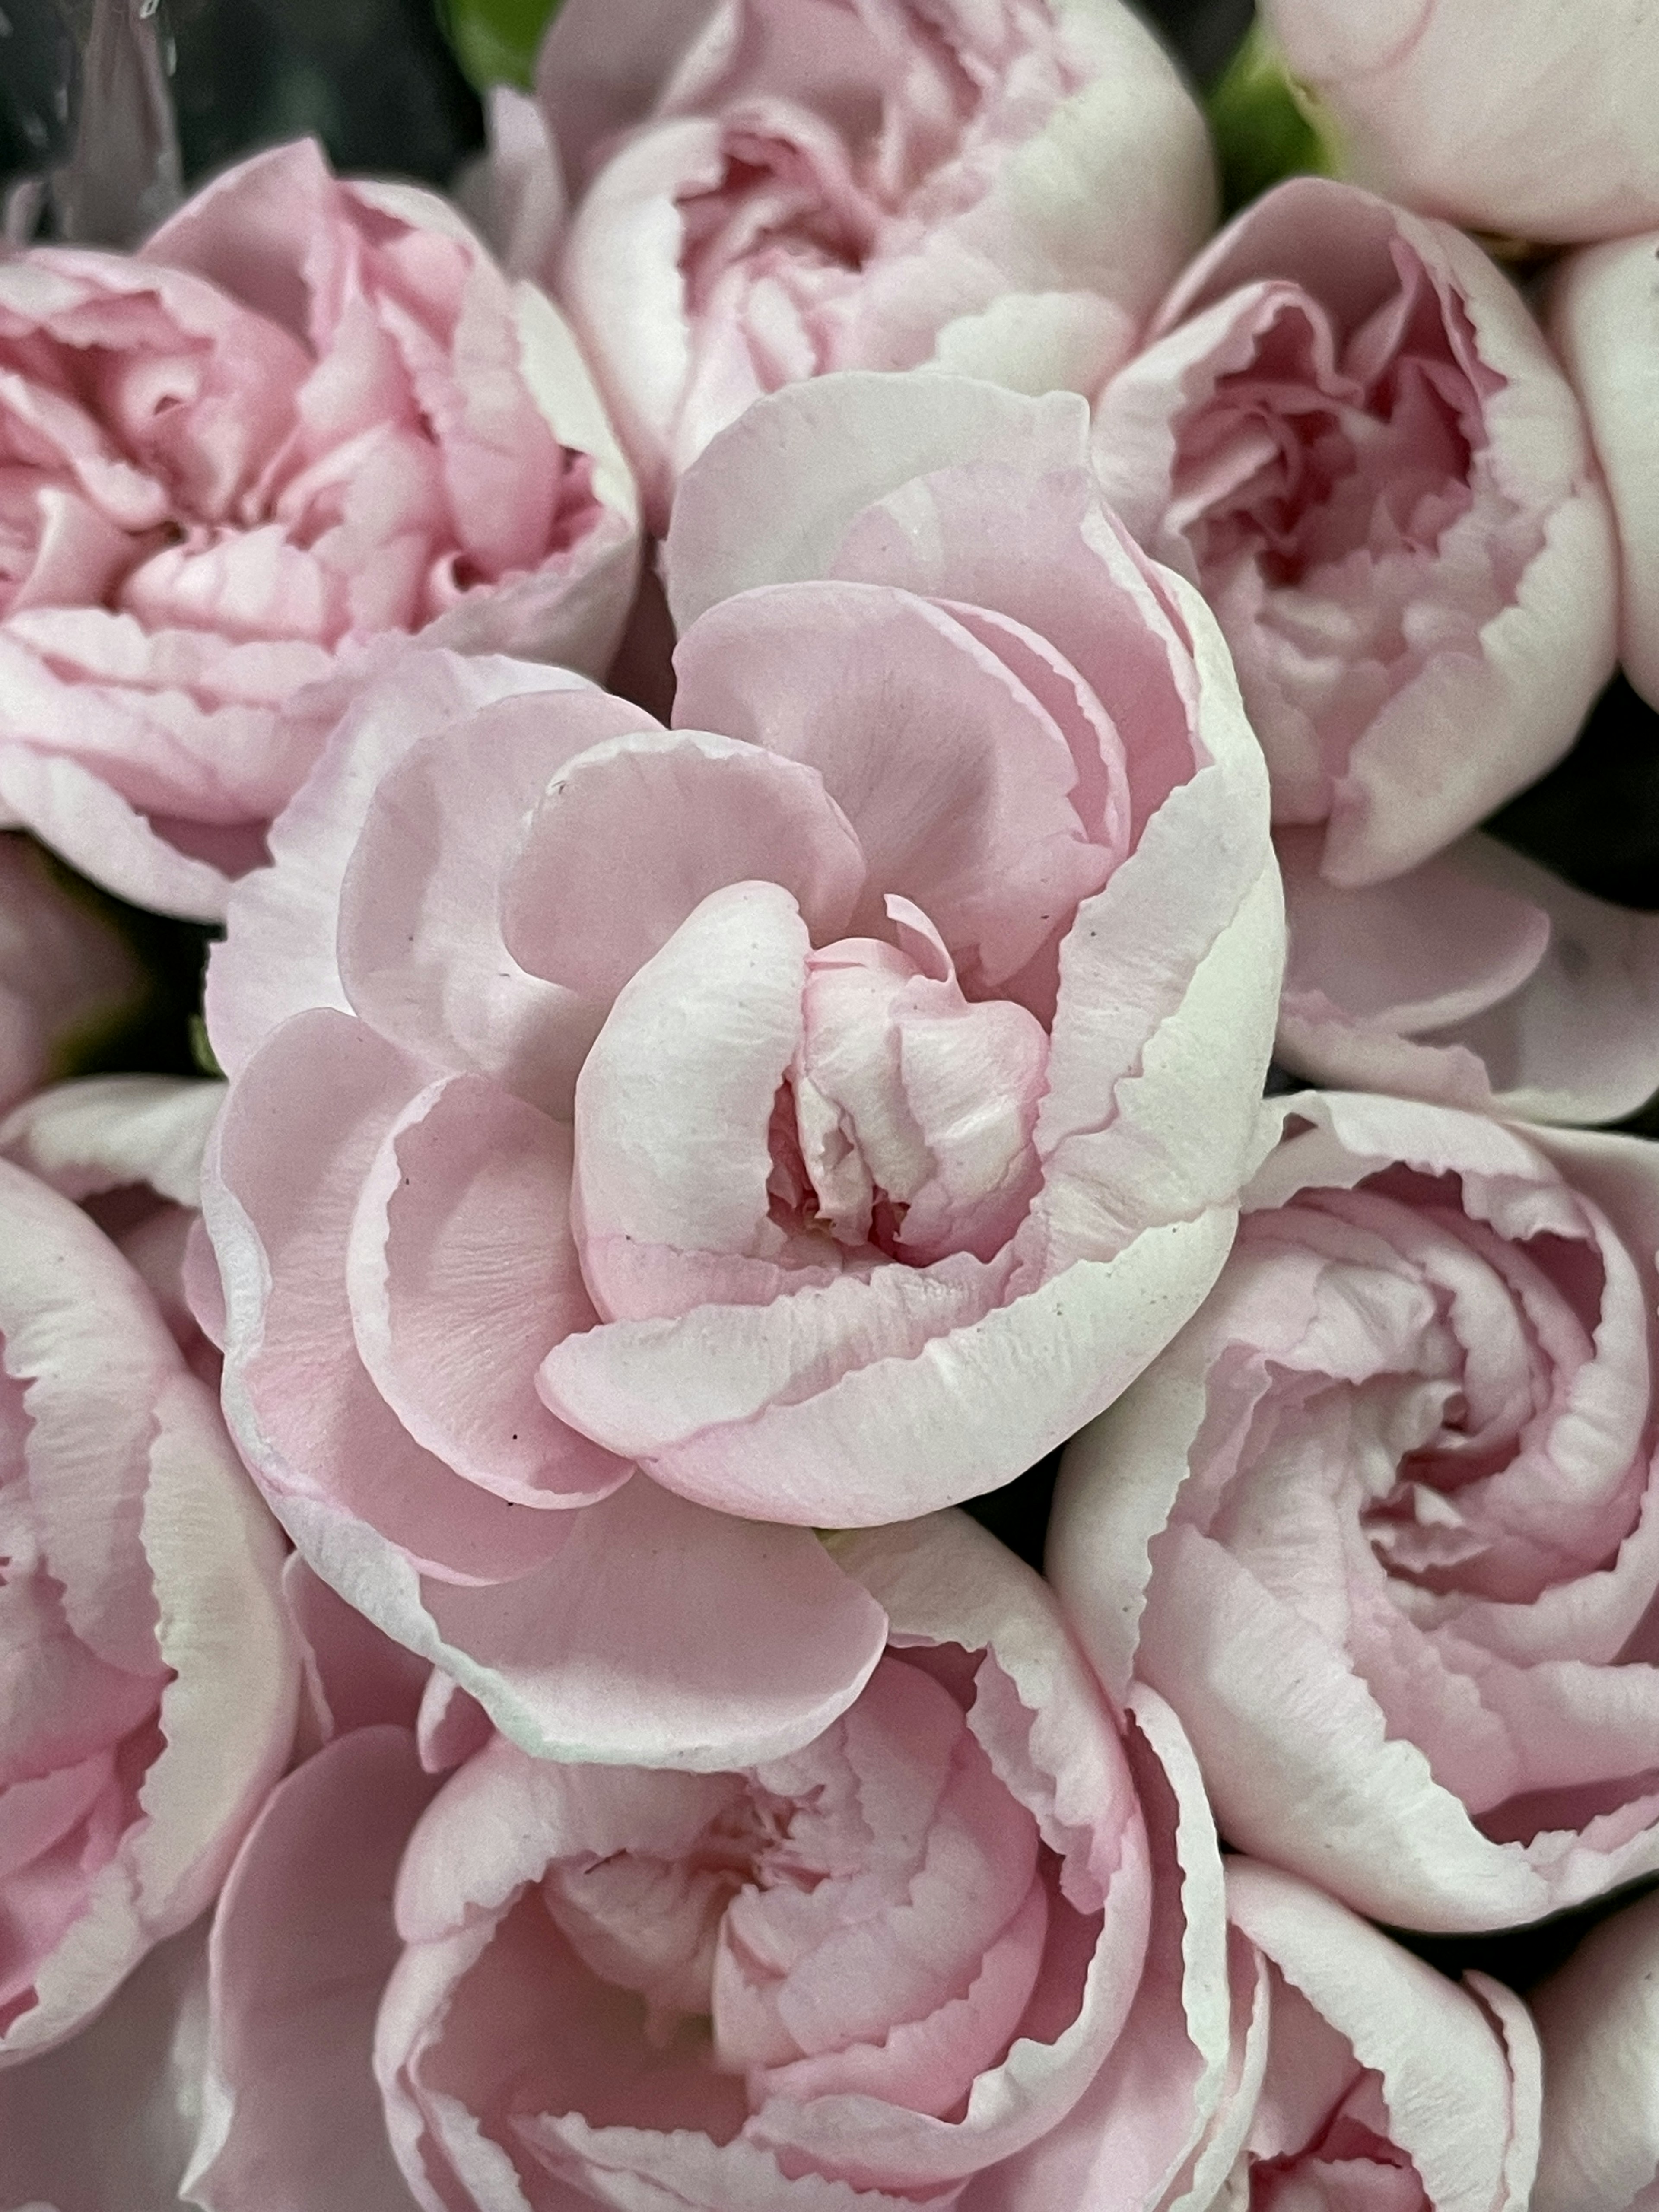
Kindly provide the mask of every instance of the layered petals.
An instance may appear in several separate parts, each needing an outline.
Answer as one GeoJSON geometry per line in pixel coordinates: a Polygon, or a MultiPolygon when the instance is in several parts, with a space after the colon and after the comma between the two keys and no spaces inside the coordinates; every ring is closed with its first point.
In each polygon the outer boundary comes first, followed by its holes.
{"type": "Polygon", "coordinates": [[[1650,1341],[1659,1211],[1648,1146],[1637,1139],[1580,1134],[1533,1138],[1484,1118],[1383,1097],[1310,1092],[1280,1103],[1286,1133],[1248,1194],[1242,1237],[1208,1306],[1137,1388],[1072,1448],[1050,1540],[1050,1571],[1109,1684],[1136,1673],[1169,1696],[1192,1735],[1229,1838],[1389,1922],[1442,1930],[1503,1927],[1540,1917],[1659,1868],[1659,1677],[1646,1655],[1659,1569],[1650,1341]]]}
{"type": "Polygon", "coordinates": [[[499,650],[601,671],[616,643],[633,589],[637,546],[633,486],[569,331],[540,293],[508,282],[444,202],[412,188],[338,183],[309,141],[254,157],[204,188],[132,257],[47,247],[12,258],[0,283],[0,808],[124,896],[175,913],[222,918],[229,884],[264,858],[264,833],[304,777],[328,725],[295,696],[374,659],[412,634],[465,653],[499,650]]]}
{"type": "Polygon", "coordinates": [[[1096,404],[1096,455],[1105,491],[1147,550],[1198,584],[1216,611],[1273,772],[1276,821],[1322,826],[1322,873],[1345,889],[1379,883],[1425,860],[1564,754],[1613,664],[1614,549],[1607,504],[1577,400],[1517,292],[1481,250],[1448,225],[1421,221],[1351,185],[1303,177],[1253,203],[1200,256],[1160,309],[1149,344],[1109,382],[1096,404]]]}
{"type": "Polygon", "coordinates": [[[496,202],[522,252],[546,244],[544,266],[592,358],[659,529],[665,523],[678,477],[713,438],[762,395],[829,371],[933,367],[1032,391],[1091,390],[1132,346],[1139,324],[1212,220],[1212,182],[1199,115],[1167,58],[1138,20],[1114,0],[1003,0],[986,9],[772,0],[675,9],[619,27],[592,0],[574,0],[551,25],[538,64],[538,101],[549,137],[544,157],[520,125],[498,149],[496,202]],[[546,173],[538,198],[569,206],[563,225],[512,222],[528,176],[546,173]]]}

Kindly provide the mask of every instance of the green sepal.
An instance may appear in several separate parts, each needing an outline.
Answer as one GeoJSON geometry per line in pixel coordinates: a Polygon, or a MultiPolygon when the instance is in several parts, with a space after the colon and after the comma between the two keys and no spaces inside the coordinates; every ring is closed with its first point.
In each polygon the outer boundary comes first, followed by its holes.
{"type": "Polygon", "coordinates": [[[1310,90],[1291,76],[1279,52],[1259,21],[1254,24],[1206,98],[1206,108],[1217,149],[1225,213],[1231,214],[1285,178],[1302,173],[1335,175],[1340,173],[1335,129],[1310,90]]]}
{"type": "Polygon", "coordinates": [[[437,0],[441,21],[465,74],[481,92],[499,82],[528,89],[532,84],[536,53],[558,0],[437,0]]]}

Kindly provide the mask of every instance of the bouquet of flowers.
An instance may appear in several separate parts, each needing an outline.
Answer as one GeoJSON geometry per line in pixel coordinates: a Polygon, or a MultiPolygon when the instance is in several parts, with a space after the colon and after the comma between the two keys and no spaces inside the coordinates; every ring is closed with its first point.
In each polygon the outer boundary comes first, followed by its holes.
{"type": "Polygon", "coordinates": [[[1644,0],[7,0],[0,34],[0,2212],[1653,2212],[1659,2193],[1659,14],[1644,0]]]}

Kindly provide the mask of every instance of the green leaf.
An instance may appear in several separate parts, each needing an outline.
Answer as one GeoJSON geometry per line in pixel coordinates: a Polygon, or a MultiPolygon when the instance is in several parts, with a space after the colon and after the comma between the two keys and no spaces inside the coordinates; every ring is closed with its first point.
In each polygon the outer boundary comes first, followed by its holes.
{"type": "Polygon", "coordinates": [[[1218,151],[1225,211],[1230,215],[1286,177],[1299,173],[1338,174],[1339,162],[1334,132],[1310,91],[1291,76],[1277,49],[1258,21],[1248,33],[1207,99],[1208,114],[1218,151]]]}
{"type": "Polygon", "coordinates": [[[537,49],[558,0],[436,0],[441,21],[465,72],[480,91],[502,82],[527,89],[531,86],[537,49]]]}

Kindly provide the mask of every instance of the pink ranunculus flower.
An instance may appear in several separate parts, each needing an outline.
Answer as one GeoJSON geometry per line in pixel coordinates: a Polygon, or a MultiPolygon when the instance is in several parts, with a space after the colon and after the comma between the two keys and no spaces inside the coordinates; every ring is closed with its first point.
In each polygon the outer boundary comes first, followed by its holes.
{"type": "Polygon", "coordinates": [[[1531,2001],[1543,2050],[1545,2087],[1541,2151],[1531,2212],[1651,2212],[1659,2201],[1659,2103],[1652,2091],[1659,2051],[1659,1893],[1652,1893],[1608,1917],[1582,1940],[1565,1964],[1534,1991],[1531,2001]]]}
{"type": "Polygon", "coordinates": [[[228,881],[264,856],[263,833],[307,772],[328,720],[279,708],[294,695],[411,633],[465,652],[501,650],[601,671],[618,635],[633,586],[637,544],[632,484],[569,331],[533,286],[510,284],[451,208],[413,186],[337,180],[309,141],[253,157],[206,186],[133,255],[45,247],[0,261],[0,818],[26,823],[94,878],[144,905],[209,918],[222,915],[228,881]]]}
{"type": "Polygon", "coordinates": [[[1211,157],[1199,109],[1155,37],[1121,0],[565,0],[539,58],[538,98],[558,185],[536,187],[532,121],[510,112],[501,155],[504,237],[531,255],[553,234],[555,194],[570,213],[544,265],[583,339],[640,477],[653,526],[662,527],[678,474],[757,395],[831,369],[938,367],[1040,392],[1061,386],[1089,392],[1131,347],[1141,322],[1214,220],[1211,157]]]}
{"type": "Polygon", "coordinates": [[[1652,1369],[1659,1223],[1659,1152],[1646,1140],[1603,1134],[1527,1132],[1443,1108],[1356,1094],[1306,1093],[1278,1103],[1286,1133],[1246,1194],[1239,1240],[1207,1306],[1119,1405],[1070,1447],[1050,1540],[1048,1570],[1109,1686],[1133,1671],[1168,1697],[1190,1734],[1227,1839],[1392,1923],[1449,1932],[1523,1923],[1659,1869],[1659,1417],[1652,1369]]]}
{"type": "Polygon", "coordinates": [[[1345,174],[1418,210],[1479,230],[1542,242],[1571,242],[1629,234],[1659,221],[1659,131],[1650,92],[1659,68],[1659,26],[1645,0],[1600,0],[1589,10],[1546,0],[1263,0],[1261,19],[1313,108],[1345,174]]]}
{"type": "Polygon", "coordinates": [[[62,1075],[78,1047],[139,1006],[145,988],[141,969],[115,929],[55,881],[45,854],[21,835],[0,833],[0,1112],[52,1077],[62,1075]]]}
{"type": "Polygon", "coordinates": [[[1659,915],[1596,899],[1485,833],[1474,832],[1405,874],[1356,890],[1339,888],[1321,870],[1321,830],[1285,828],[1275,837],[1285,898],[1288,945],[1274,1056],[1295,1073],[1323,1085],[1387,1091],[1534,1122],[1595,1125],[1634,1113],[1659,1089],[1659,915]]]}
{"type": "Polygon", "coordinates": [[[1232,2020],[1221,1866],[1195,1767],[1164,1705],[1145,1692],[1115,1719],[1036,1577],[959,1515],[841,1540],[842,1559],[892,1620],[893,1640],[853,1706],[791,1755],[705,1775],[535,1761],[493,1735],[438,1788],[408,1729],[370,1725],[338,1736],[277,1790],[228,1881],[213,1931],[209,2114],[186,2189],[210,2212],[319,2202],[351,2174],[354,2203],[420,2203],[460,2212],[562,2212],[579,2205],[669,2203],[712,2212],[894,2212],[917,2204],[993,2212],[1121,2212],[1181,2201],[1207,2205],[1212,2125],[1229,2089],[1232,2020]]]}
{"type": "Polygon", "coordinates": [[[1547,323],[1584,405],[1609,491],[1617,527],[1622,572],[1619,655],[1631,682],[1651,704],[1659,704],[1659,433],[1654,411],[1659,401],[1659,233],[1650,228],[1644,235],[1592,247],[1567,257],[1552,274],[1548,285],[1547,323]]]}
{"type": "Polygon", "coordinates": [[[1263,1972],[1265,1998],[1252,2024],[1261,2088],[1238,2163],[1215,2212],[1527,2212],[1539,2148],[1540,2072],[1537,2036],[1525,2007],[1505,1986],[1474,1971],[1460,1988],[1330,1897],[1275,1868],[1233,1858],[1225,1870],[1230,1922],[1251,1942],[1263,1972]]]}
{"type": "Polygon", "coordinates": [[[1281,951],[1263,771],[1218,640],[1197,597],[1144,562],[1099,504],[1085,465],[1086,409],[941,377],[823,379],[763,403],[688,478],[688,534],[669,544],[681,604],[707,603],[679,643],[675,727],[556,672],[428,655],[363,695],[274,837],[277,864],[240,885],[208,984],[209,1026],[233,1085],[204,1190],[228,1296],[227,1402],[235,1434],[280,1518],[323,1576],[392,1633],[453,1671],[526,1750],[744,1764],[814,1734],[874,1661],[879,1626],[807,1531],[915,1516],[1009,1480],[1109,1401],[1197,1306],[1224,1259],[1255,1145],[1281,951]],[[774,559],[799,580],[744,591],[729,563],[774,559]]]}
{"type": "Polygon", "coordinates": [[[1435,854],[1560,757],[1613,665],[1614,550],[1607,504],[1577,400],[1516,290],[1480,248],[1449,226],[1412,216],[1356,187],[1302,177],[1254,203],[1199,257],[1158,313],[1148,344],[1108,382],[1097,404],[1096,455],[1105,493],[1146,550],[1197,583],[1217,613],[1273,774],[1275,822],[1321,828],[1320,872],[1344,889],[1383,881],[1435,854]]]}
{"type": "Polygon", "coordinates": [[[154,1944],[184,1927],[212,1899],[239,1843],[287,1757],[294,1725],[297,1666],[276,1587],[283,1544],[237,1461],[210,1390],[193,1374],[144,1280],[75,1203],[9,1161],[0,1161],[0,2065],[33,2058],[82,2027],[154,1944]]]}

